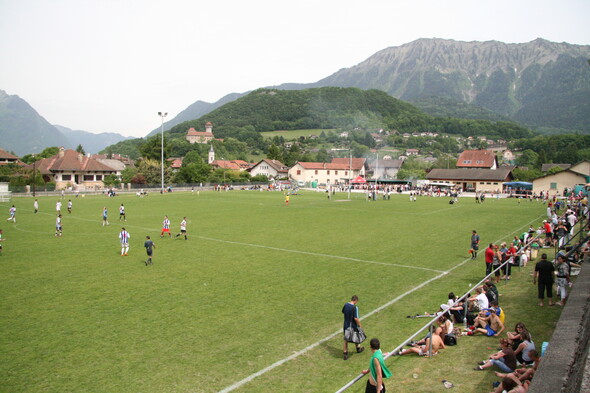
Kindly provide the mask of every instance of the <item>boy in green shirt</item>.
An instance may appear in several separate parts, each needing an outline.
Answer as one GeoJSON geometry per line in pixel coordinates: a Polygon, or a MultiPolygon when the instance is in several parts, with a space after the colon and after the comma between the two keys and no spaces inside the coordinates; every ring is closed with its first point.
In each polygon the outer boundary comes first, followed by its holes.
{"type": "Polygon", "coordinates": [[[373,353],[370,362],[369,369],[363,370],[362,373],[367,374],[370,372],[369,378],[367,382],[365,393],[385,393],[386,389],[383,383],[383,378],[389,378],[392,374],[385,364],[382,351],[380,349],[380,342],[376,337],[370,340],[370,346],[373,353]]]}

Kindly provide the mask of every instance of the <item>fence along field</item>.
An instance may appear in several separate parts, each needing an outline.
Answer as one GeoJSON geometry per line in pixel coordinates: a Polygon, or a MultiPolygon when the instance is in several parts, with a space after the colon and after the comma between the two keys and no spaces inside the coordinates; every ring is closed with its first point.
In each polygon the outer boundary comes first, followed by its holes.
{"type": "Polygon", "coordinates": [[[451,290],[460,291],[483,275],[482,259],[443,274],[466,259],[471,229],[478,229],[483,243],[511,238],[545,211],[541,205],[502,200],[475,206],[469,198],[450,206],[446,198],[421,198],[411,203],[406,196],[395,196],[389,201],[367,202],[358,195],[349,203],[334,203],[322,193],[309,192],[291,197],[291,206],[285,207],[282,193],[236,191],[151,195],[142,199],[132,196],[75,198],[72,215],[64,214],[64,236],[53,237],[55,198],[40,198],[41,212],[33,215],[31,198],[14,198],[18,222],[3,225],[5,241],[2,261],[2,335],[0,372],[2,384],[10,392],[56,391],[217,392],[229,387],[294,354],[290,360],[236,387],[235,391],[334,392],[366,365],[369,356],[355,355],[345,362],[341,358],[341,337],[336,333],[342,326],[341,306],[355,293],[359,296],[362,317],[406,293],[411,293],[363,320],[369,338],[377,335],[388,348],[411,333],[414,327],[404,316],[436,308],[451,290]],[[159,238],[163,215],[169,215],[174,235],[183,216],[188,216],[188,241],[159,238]],[[121,258],[117,235],[123,225],[131,234],[130,256],[121,258]],[[156,242],[154,266],[145,267],[143,242],[147,234],[156,242]],[[103,207],[108,207],[110,226],[101,228],[100,217],[103,207]],[[126,206],[127,222],[118,222],[118,205],[126,206]],[[442,277],[415,289],[438,275],[442,277]]]}

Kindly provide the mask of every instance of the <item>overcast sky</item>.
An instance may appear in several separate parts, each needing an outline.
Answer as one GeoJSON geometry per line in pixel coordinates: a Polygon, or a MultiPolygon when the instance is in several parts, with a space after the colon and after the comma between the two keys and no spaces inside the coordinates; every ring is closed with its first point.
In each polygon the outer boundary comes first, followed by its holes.
{"type": "Polygon", "coordinates": [[[0,0],[0,89],[23,98],[51,123],[92,132],[116,132],[128,136],[143,136],[161,124],[157,111],[167,111],[170,119],[197,100],[215,102],[226,94],[289,82],[305,83],[314,82],[346,67],[354,66],[380,50],[422,38],[441,38],[468,41],[496,40],[511,43],[527,42],[539,37],[552,41],[590,45],[590,0],[367,0],[363,1],[337,0],[210,0],[0,0]]]}

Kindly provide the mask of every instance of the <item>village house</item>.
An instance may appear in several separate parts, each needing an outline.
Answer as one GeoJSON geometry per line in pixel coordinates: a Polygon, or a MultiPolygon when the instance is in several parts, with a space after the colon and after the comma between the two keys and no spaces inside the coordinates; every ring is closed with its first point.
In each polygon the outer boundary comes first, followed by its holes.
{"type": "Polygon", "coordinates": [[[214,135],[212,132],[212,123],[208,121],[205,125],[205,132],[197,131],[192,127],[188,130],[185,138],[189,143],[193,144],[195,143],[206,144],[210,142],[214,139],[214,135]]]}
{"type": "Polygon", "coordinates": [[[457,168],[488,169],[497,169],[499,166],[497,158],[494,152],[487,150],[464,150],[459,156],[456,163],[457,168]]]}
{"type": "Polygon", "coordinates": [[[372,174],[374,179],[379,179],[383,180],[390,179],[397,179],[397,174],[403,164],[403,160],[384,159],[385,158],[380,160],[372,160],[367,162],[368,172],[372,174]]]}
{"type": "Polygon", "coordinates": [[[549,165],[560,166],[562,165],[567,166],[567,168],[559,172],[552,174],[548,174],[533,180],[533,192],[537,193],[544,192],[549,192],[550,195],[562,195],[564,188],[573,188],[578,184],[586,184],[590,182],[590,161],[583,161],[575,165],[571,166],[568,164],[544,164],[546,170],[550,170],[549,165]]]}
{"type": "MultiPolygon", "coordinates": [[[[54,156],[40,160],[35,163],[35,167],[41,174],[46,182],[55,182],[57,189],[76,189],[82,191],[87,190],[101,190],[104,186],[103,180],[105,175],[117,175],[117,170],[100,162],[100,161],[84,155],[73,150],[61,147],[59,152],[54,156]]],[[[29,164],[26,168],[33,169],[33,164],[29,164]]]]}
{"type": "Polygon", "coordinates": [[[0,165],[13,164],[24,165],[19,159],[18,157],[2,149],[0,149],[0,165]]]}
{"type": "Polygon", "coordinates": [[[263,175],[270,179],[283,178],[287,178],[288,176],[289,167],[286,166],[281,162],[277,160],[263,159],[257,163],[249,170],[251,175],[252,176],[263,175]]]}
{"type": "Polygon", "coordinates": [[[504,183],[512,181],[513,177],[510,168],[501,167],[497,169],[477,168],[441,169],[433,169],[425,176],[429,181],[437,183],[443,183],[455,188],[459,188],[464,191],[473,192],[502,192],[504,183]]]}
{"type": "Polygon", "coordinates": [[[289,178],[294,180],[301,184],[309,185],[315,183],[328,185],[347,184],[350,179],[365,175],[365,168],[366,158],[333,158],[331,163],[315,162],[298,162],[288,170],[289,178]]]}
{"type": "Polygon", "coordinates": [[[251,164],[248,163],[242,160],[215,160],[208,164],[214,168],[221,168],[230,170],[243,171],[247,170],[251,168],[251,164]]]}
{"type": "Polygon", "coordinates": [[[419,149],[406,149],[405,154],[407,156],[417,156],[419,153],[420,152],[419,149]]]}

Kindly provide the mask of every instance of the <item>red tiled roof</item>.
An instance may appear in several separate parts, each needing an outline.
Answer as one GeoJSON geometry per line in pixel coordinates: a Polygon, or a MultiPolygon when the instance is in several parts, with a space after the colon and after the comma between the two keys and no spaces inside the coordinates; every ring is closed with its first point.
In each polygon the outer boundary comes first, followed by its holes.
{"type": "Polygon", "coordinates": [[[494,152],[489,150],[464,150],[460,155],[457,161],[456,167],[461,168],[492,168],[496,160],[496,156],[494,152]]]}
{"type": "Polygon", "coordinates": [[[187,132],[187,136],[208,136],[213,138],[213,133],[209,132],[200,131],[196,131],[192,126],[187,132]]]}
{"type": "MultiPolygon", "coordinates": [[[[35,164],[37,169],[43,174],[49,174],[58,171],[72,171],[87,172],[91,171],[96,172],[116,172],[116,170],[94,159],[81,154],[73,150],[69,149],[50,157],[40,160],[35,164]]],[[[33,169],[32,163],[26,167],[33,169]]]]}
{"type": "Polygon", "coordinates": [[[11,154],[4,150],[0,148],[0,159],[5,159],[18,160],[18,157],[11,154]]]}
{"type": "Polygon", "coordinates": [[[347,167],[343,169],[349,169],[350,166],[353,170],[360,170],[365,165],[366,159],[364,158],[352,158],[352,161],[350,161],[350,158],[333,158],[331,163],[334,164],[342,164],[346,166],[347,167]]]}
{"type": "Polygon", "coordinates": [[[225,160],[214,160],[210,165],[212,166],[216,166],[220,168],[227,169],[236,170],[240,170],[240,166],[234,162],[233,161],[225,160]]]}

